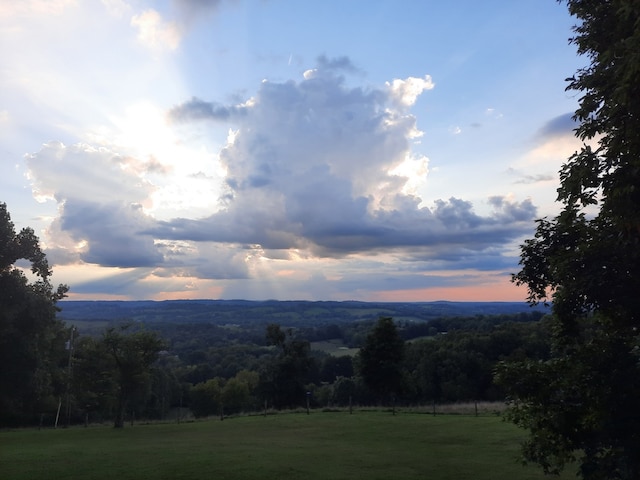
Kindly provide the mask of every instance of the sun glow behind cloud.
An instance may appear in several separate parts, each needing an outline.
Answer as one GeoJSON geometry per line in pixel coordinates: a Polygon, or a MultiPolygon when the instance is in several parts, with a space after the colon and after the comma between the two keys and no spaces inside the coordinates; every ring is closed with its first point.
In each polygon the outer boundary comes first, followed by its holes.
{"type": "Polygon", "coordinates": [[[130,153],[136,159],[144,159],[145,171],[131,172],[154,183],[154,190],[150,197],[150,203],[145,211],[158,219],[169,219],[176,216],[200,212],[204,215],[218,209],[218,200],[221,193],[220,189],[226,172],[219,161],[217,153],[208,151],[206,145],[191,146],[184,143],[168,123],[165,111],[148,102],[140,102],[127,108],[123,117],[111,118],[114,130],[104,137],[115,144],[119,150],[130,153]]]}

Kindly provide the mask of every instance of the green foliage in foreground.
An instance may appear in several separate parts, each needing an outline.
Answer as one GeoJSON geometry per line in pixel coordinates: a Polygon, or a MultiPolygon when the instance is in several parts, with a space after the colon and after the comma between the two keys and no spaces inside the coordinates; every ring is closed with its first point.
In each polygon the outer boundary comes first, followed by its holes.
{"type": "Polygon", "coordinates": [[[552,300],[551,357],[542,363],[528,359],[518,363],[499,365],[497,380],[503,386],[512,407],[510,417],[516,424],[529,430],[530,434],[524,448],[525,456],[552,473],[562,469],[567,461],[580,463],[580,477],[585,480],[636,480],[640,478],[640,361],[640,170],[640,21],[640,2],[636,0],[565,0],[569,11],[577,20],[571,42],[589,63],[568,80],[567,90],[580,96],[579,107],[572,118],[579,124],[574,133],[584,144],[561,168],[557,202],[563,207],[557,217],[539,219],[534,238],[526,240],[522,246],[520,263],[523,269],[513,277],[516,284],[527,286],[531,304],[552,300]]]}
{"type": "MultiPolygon", "coordinates": [[[[545,478],[534,466],[524,467],[517,461],[522,432],[498,417],[438,416],[405,413],[394,416],[387,412],[325,413],[316,412],[311,414],[282,414],[265,417],[237,417],[220,422],[215,420],[183,424],[154,424],[122,429],[99,427],[50,430],[0,431],[0,478],[15,480],[80,479],[187,479],[192,480],[207,479],[334,479],[418,479],[531,480],[545,478]]],[[[568,472],[562,478],[576,478],[568,472]]]]}

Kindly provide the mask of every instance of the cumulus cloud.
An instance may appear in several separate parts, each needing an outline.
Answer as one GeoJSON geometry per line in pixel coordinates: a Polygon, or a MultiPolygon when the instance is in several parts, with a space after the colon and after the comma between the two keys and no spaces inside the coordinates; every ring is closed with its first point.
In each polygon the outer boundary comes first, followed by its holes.
{"type": "MultiPolygon", "coordinates": [[[[35,198],[45,199],[50,198],[60,203],[72,198],[92,199],[96,203],[108,202],[119,197],[131,203],[144,203],[154,188],[152,184],[135,175],[132,171],[141,168],[139,159],[123,156],[106,148],[96,148],[86,144],[67,146],[59,142],[48,142],[39,152],[25,156],[35,198]]],[[[155,161],[151,160],[151,169],[155,161]]]]}
{"type": "Polygon", "coordinates": [[[85,248],[80,249],[80,258],[85,262],[104,266],[127,267],[150,267],[162,262],[162,256],[155,245],[153,238],[142,233],[149,226],[150,220],[148,216],[143,213],[140,205],[132,204],[127,205],[117,202],[102,204],[74,199],[69,199],[64,202],[62,214],[60,218],[61,229],[70,233],[73,238],[84,243],[85,248]]]}
{"type": "Polygon", "coordinates": [[[330,58],[324,55],[318,56],[317,62],[318,66],[317,71],[325,72],[329,72],[358,73],[359,69],[355,66],[349,57],[343,56],[342,57],[330,58]]]}
{"type": "MultiPolygon", "coordinates": [[[[42,200],[53,199],[59,204],[60,213],[50,229],[50,242],[56,250],[58,259],[79,257],[82,261],[107,266],[148,266],[161,262],[162,257],[154,244],[153,238],[140,232],[151,226],[151,218],[142,211],[145,204],[149,205],[149,197],[154,189],[153,185],[138,175],[143,169],[139,160],[121,156],[105,148],[98,149],[82,144],[68,147],[58,142],[49,142],[38,152],[27,156],[26,161],[34,195],[42,200]]],[[[156,168],[152,158],[149,163],[149,168],[156,168]]]]}
{"type": "MultiPolygon", "coordinates": [[[[161,223],[150,233],[162,239],[257,244],[268,250],[293,249],[308,251],[313,255],[338,257],[382,250],[444,244],[473,244],[475,250],[507,242],[530,227],[529,221],[535,217],[535,208],[529,199],[519,203],[499,196],[488,200],[494,211],[488,217],[477,214],[470,202],[455,198],[437,201],[432,207],[421,206],[421,198],[415,195],[415,189],[406,187],[416,180],[399,167],[411,161],[411,140],[421,134],[409,109],[421,93],[434,87],[430,76],[389,81],[381,90],[347,86],[341,74],[354,68],[347,58],[332,60],[321,57],[316,68],[308,71],[301,80],[281,83],[264,82],[253,99],[241,108],[194,99],[174,108],[169,115],[182,121],[206,119],[233,121],[238,130],[219,156],[227,170],[224,209],[204,219],[179,218],[161,223]]],[[[425,176],[428,171],[427,158],[420,158],[418,172],[425,176]]]]}
{"type": "Polygon", "coordinates": [[[174,122],[185,122],[201,120],[211,120],[226,121],[231,120],[235,117],[246,113],[246,107],[241,105],[239,106],[227,106],[214,102],[206,102],[194,96],[192,99],[171,109],[168,115],[169,119],[174,122]]]}
{"type": "Polygon", "coordinates": [[[413,105],[418,97],[426,90],[434,89],[435,85],[432,80],[431,76],[427,75],[423,78],[409,77],[406,79],[395,79],[391,82],[387,82],[387,86],[390,92],[391,99],[393,99],[402,105],[409,106],[413,105]]]}
{"type": "MultiPolygon", "coordinates": [[[[60,212],[48,230],[47,247],[59,262],[79,262],[139,270],[141,274],[126,276],[136,282],[155,282],[158,286],[178,277],[186,286],[193,279],[245,280],[256,289],[254,297],[277,296],[260,278],[276,278],[292,292],[311,282],[335,296],[341,282],[359,282],[372,267],[391,276],[400,263],[409,270],[396,284],[399,289],[429,283],[424,275],[410,273],[412,266],[423,269],[487,269],[517,262],[508,254],[512,241],[530,232],[537,210],[529,199],[519,201],[507,196],[492,196],[480,210],[468,200],[452,197],[424,205],[416,185],[428,185],[429,159],[412,151],[415,137],[422,135],[410,107],[424,91],[434,88],[429,76],[392,81],[376,89],[348,85],[345,75],[357,71],[347,58],[332,60],[321,57],[313,71],[296,81],[263,82],[250,100],[238,105],[192,98],[170,110],[168,116],[184,130],[203,120],[227,123],[233,130],[217,158],[226,173],[216,207],[203,217],[187,216],[161,220],[153,216],[153,202],[159,187],[150,180],[155,175],[171,176],[172,171],[151,156],[145,160],[82,144],[67,146],[53,141],[26,158],[34,195],[41,200],[54,199],[60,212]]],[[[190,174],[204,181],[211,181],[204,172],[190,174]]]]}

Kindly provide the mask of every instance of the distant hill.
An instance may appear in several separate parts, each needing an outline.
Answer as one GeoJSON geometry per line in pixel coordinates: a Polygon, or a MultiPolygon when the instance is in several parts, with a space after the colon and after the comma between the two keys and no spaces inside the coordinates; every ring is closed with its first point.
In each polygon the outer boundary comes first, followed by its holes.
{"type": "Polygon", "coordinates": [[[421,322],[443,317],[515,314],[536,311],[548,312],[548,308],[541,306],[531,307],[523,302],[397,302],[317,301],[288,301],[206,300],[173,300],[169,301],[62,301],[57,305],[62,309],[58,317],[70,323],[76,322],[105,321],[111,322],[128,321],[148,323],[152,322],[236,324],[257,323],[278,323],[284,325],[316,325],[376,319],[380,316],[390,316],[397,320],[421,322]]]}

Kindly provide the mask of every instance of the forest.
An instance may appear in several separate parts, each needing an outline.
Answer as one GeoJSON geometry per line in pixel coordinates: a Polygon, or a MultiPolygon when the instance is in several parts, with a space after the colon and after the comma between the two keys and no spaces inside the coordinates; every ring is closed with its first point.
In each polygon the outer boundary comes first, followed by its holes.
{"type": "Polygon", "coordinates": [[[105,326],[104,321],[78,322],[85,327],[79,328],[72,323],[60,323],[58,344],[50,359],[48,376],[52,381],[47,393],[21,411],[3,410],[3,425],[41,424],[45,426],[103,422],[113,422],[116,427],[140,420],[179,420],[189,416],[202,417],[255,412],[263,409],[338,408],[350,405],[426,405],[467,401],[502,401],[505,393],[493,381],[493,371],[498,362],[513,359],[546,359],[549,355],[547,323],[541,310],[510,314],[439,317],[426,321],[391,321],[392,329],[376,340],[372,338],[381,321],[392,317],[375,317],[365,320],[312,323],[296,321],[294,326],[256,320],[242,324],[218,324],[210,322],[189,322],[112,320],[105,326]],[[392,363],[391,371],[374,370],[371,376],[394,388],[390,392],[367,381],[363,348],[375,341],[385,346],[393,343],[393,338],[399,342],[399,355],[394,361],[377,358],[368,363],[392,363]],[[327,344],[336,348],[327,352],[327,344]]]}
{"type": "Polygon", "coordinates": [[[417,303],[197,301],[157,302],[64,302],[68,286],[51,284],[52,271],[32,229],[26,227],[17,233],[5,204],[0,204],[0,289],[2,293],[0,315],[0,427],[31,425],[50,426],[112,422],[116,428],[140,420],[177,420],[188,417],[222,416],[269,409],[336,408],[352,405],[418,405],[476,400],[504,400],[504,393],[492,380],[497,363],[511,359],[545,359],[549,356],[546,308],[529,308],[526,304],[492,303],[461,304],[445,302],[417,303]],[[31,278],[25,273],[24,261],[31,264],[31,278]]]}

